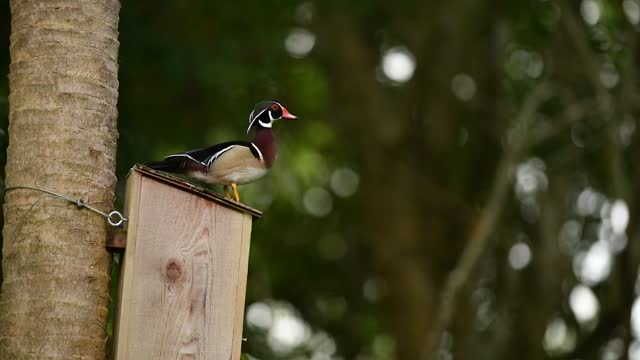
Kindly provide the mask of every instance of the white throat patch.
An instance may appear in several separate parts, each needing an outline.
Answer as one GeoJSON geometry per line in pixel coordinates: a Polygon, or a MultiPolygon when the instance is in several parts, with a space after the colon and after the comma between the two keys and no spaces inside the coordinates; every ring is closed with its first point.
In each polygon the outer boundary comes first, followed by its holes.
{"type": "Polygon", "coordinates": [[[271,111],[267,110],[268,115],[270,119],[270,121],[269,123],[265,123],[259,120],[258,121],[260,125],[266,128],[272,128],[272,125],[275,120],[277,120],[278,119],[274,119],[271,113],[271,111]]]}
{"type": "Polygon", "coordinates": [[[265,123],[259,120],[258,119],[259,124],[263,127],[268,128],[272,128],[272,123],[265,123]]]}

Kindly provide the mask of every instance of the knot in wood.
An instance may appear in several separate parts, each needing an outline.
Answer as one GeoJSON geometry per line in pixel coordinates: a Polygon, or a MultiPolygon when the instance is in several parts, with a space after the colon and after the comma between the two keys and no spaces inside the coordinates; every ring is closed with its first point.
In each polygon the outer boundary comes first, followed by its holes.
{"type": "Polygon", "coordinates": [[[174,259],[170,259],[165,265],[165,275],[167,279],[173,282],[177,281],[181,278],[184,271],[184,267],[181,261],[174,259]]]}

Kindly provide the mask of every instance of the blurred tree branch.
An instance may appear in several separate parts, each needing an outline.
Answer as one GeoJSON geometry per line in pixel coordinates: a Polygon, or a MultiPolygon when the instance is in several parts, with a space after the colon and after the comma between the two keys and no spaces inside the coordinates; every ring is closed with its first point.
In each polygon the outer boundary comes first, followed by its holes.
{"type": "MultiPolygon", "coordinates": [[[[431,208],[455,212],[455,208],[467,209],[464,199],[473,204],[471,186],[465,182],[458,188],[451,187],[449,180],[458,176],[456,166],[471,168],[473,162],[455,147],[455,130],[469,126],[463,119],[468,115],[497,120],[473,130],[485,137],[487,126],[495,126],[494,136],[478,142],[485,148],[497,139],[504,124],[487,112],[478,111],[478,106],[494,106],[482,101],[459,103],[448,90],[455,75],[464,74],[473,78],[480,87],[477,95],[486,97],[490,87],[499,88],[501,84],[487,80],[492,65],[478,60],[473,62],[457,61],[459,57],[473,52],[478,59],[486,53],[458,45],[485,38],[473,35],[481,27],[473,22],[486,17],[463,16],[483,8],[481,3],[454,2],[442,8],[424,13],[425,5],[414,15],[427,25],[424,30],[405,38],[416,55],[416,73],[410,83],[398,88],[387,86],[374,77],[381,55],[379,39],[361,33],[361,19],[347,11],[328,11],[329,17],[314,22],[314,31],[319,34],[318,47],[325,46],[322,61],[334,78],[333,85],[339,99],[349,99],[349,105],[342,108],[348,121],[339,123],[358,136],[366,126],[369,136],[355,137],[366,168],[362,176],[369,182],[369,197],[377,199],[368,205],[369,234],[374,254],[373,260],[388,286],[387,310],[395,328],[394,334],[400,350],[416,342],[412,331],[422,330],[422,340],[417,354],[423,359],[431,359],[437,349],[443,332],[450,329],[458,330],[453,317],[468,319],[467,304],[460,300],[491,241],[508,201],[515,167],[531,149],[564,132],[596,112],[607,127],[607,144],[619,159],[607,164],[611,183],[617,193],[624,192],[620,174],[624,177],[615,121],[616,111],[611,93],[600,81],[600,61],[587,42],[572,41],[587,62],[587,79],[594,88],[594,95],[579,99],[561,96],[554,81],[554,98],[559,99],[564,109],[553,115],[554,121],[542,126],[535,122],[542,104],[552,95],[551,85],[541,85],[529,93],[506,134],[501,157],[494,174],[490,192],[477,221],[461,233],[449,234],[452,228],[468,223],[469,215],[443,219],[441,214],[433,214],[431,208]],[[417,204],[410,200],[414,186],[420,186],[425,200],[417,204]],[[462,250],[451,273],[444,274],[453,264],[440,258],[457,254],[462,250]],[[381,187],[387,189],[384,205],[377,198],[381,187]],[[435,243],[445,239],[452,239],[448,250],[435,243]],[[589,52],[589,59],[582,52],[589,52]]],[[[535,345],[546,326],[546,317],[554,306],[529,316],[527,321],[536,323],[534,331],[526,330],[535,345]]],[[[565,25],[572,38],[584,30],[576,20],[569,27],[565,23],[572,12],[563,10],[560,23],[565,25]]],[[[551,251],[557,224],[549,221],[545,226],[546,251],[551,251]]],[[[566,38],[561,35],[554,38],[560,46],[551,58],[562,52],[566,38]]],[[[480,183],[491,175],[470,171],[480,183]]],[[[580,152],[572,149],[569,154],[573,162],[580,152]]],[[[462,339],[469,334],[463,330],[453,335],[462,339]]],[[[573,86],[567,86],[567,93],[576,97],[573,86]]],[[[412,27],[408,23],[395,26],[401,29],[412,27]]],[[[376,23],[376,29],[389,25],[376,23]]],[[[497,158],[484,153],[485,158],[497,158]]]]}
{"type": "MultiPolygon", "coordinates": [[[[588,29],[582,24],[568,2],[562,0],[560,4],[562,11],[562,22],[585,64],[585,71],[594,91],[597,105],[596,110],[605,122],[607,136],[606,151],[606,159],[611,189],[614,197],[622,198],[628,204],[631,214],[636,214],[638,209],[637,202],[633,201],[633,187],[632,182],[635,174],[625,167],[625,151],[621,141],[619,132],[621,121],[626,115],[637,109],[638,96],[635,81],[635,61],[638,38],[637,31],[633,26],[625,31],[624,39],[628,48],[620,70],[620,89],[616,98],[614,92],[606,87],[600,78],[602,62],[599,58],[607,55],[598,56],[589,43],[588,29]]],[[[619,303],[612,306],[615,310],[604,313],[598,327],[579,342],[577,347],[571,354],[572,358],[595,353],[599,345],[612,338],[611,330],[617,322],[629,320],[634,298],[634,290],[635,276],[638,266],[637,246],[633,240],[623,254],[625,260],[622,264],[620,289],[610,296],[619,296],[619,303]]],[[[630,239],[637,237],[637,216],[631,216],[631,223],[627,230],[630,239]]],[[[631,332],[627,330],[620,333],[624,339],[626,349],[631,341],[631,332]]]]}
{"type": "Polygon", "coordinates": [[[517,117],[512,128],[512,133],[496,171],[490,195],[472,231],[468,242],[464,249],[459,261],[452,272],[448,276],[437,307],[434,325],[431,330],[431,335],[425,337],[431,341],[426,341],[421,356],[421,360],[429,360],[436,354],[442,334],[451,324],[454,311],[458,303],[458,298],[487,246],[501,215],[510,187],[515,166],[527,149],[528,141],[527,135],[539,106],[552,95],[548,85],[542,84],[535,89],[527,96],[521,111],[517,117]]]}
{"type": "Polygon", "coordinates": [[[401,121],[393,121],[393,119],[403,116],[401,112],[391,106],[375,76],[377,59],[371,56],[364,42],[359,39],[352,25],[354,21],[345,14],[332,14],[328,19],[316,22],[321,24],[313,28],[319,35],[333,40],[328,44],[336,50],[328,51],[332,56],[321,59],[340,79],[350,79],[336,84],[340,87],[339,92],[350,95],[349,100],[351,106],[358,108],[361,116],[371,122],[370,127],[374,132],[375,137],[363,139],[372,150],[397,143],[407,130],[401,121]]]}
{"type": "MultiPolygon", "coordinates": [[[[398,358],[412,358],[421,352],[424,334],[432,324],[437,297],[447,269],[457,256],[469,224],[468,194],[459,194],[450,182],[459,180],[449,166],[454,164],[464,170],[469,160],[478,165],[478,151],[468,155],[456,149],[459,129],[465,110],[449,90],[451,78],[466,66],[462,54],[471,51],[487,55],[478,72],[483,74],[477,79],[479,86],[492,87],[484,83],[489,67],[493,66],[490,48],[475,40],[473,50],[461,44],[481,33],[473,25],[465,27],[453,25],[465,23],[463,18],[448,24],[465,6],[465,2],[459,1],[440,8],[434,13],[421,11],[417,16],[423,23],[430,24],[417,41],[429,42],[417,52],[416,75],[405,87],[393,87],[380,81],[375,75],[381,56],[379,44],[358,32],[357,20],[349,12],[326,9],[325,18],[315,20],[314,30],[319,36],[318,47],[327,46],[321,53],[332,55],[320,59],[335,79],[332,84],[339,99],[350,99],[348,104],[340,100],[343,117],[338,125],[348,128],[357,144],[364,165],[363,174],[367,191],[366,200],[367,236],[372,248],[372,263],[387,286],[386,311],[396,341],[398,358]],[[442,37],[460,40],[443,42],[442,37]],[[380,198],[381,188],[385,193],[384,202],[380,198]],[[450,59],[463,59],[454,63],[450,59]],[[437,53],[427,53],[426,48],[437,53]]],[[[458,172],[477,176],[471,183],[463,183],[467,191],[487,179],[481,171],[458,172]]],[[[486,6],[478,6],[464,14],[473,19],[471,12],[481,10],[491,13],[486,6]]],[[[483,40],[490,39],[491,35],[482,35],[483,40]]],[[[484,25],[491,22],[475,21],[484,25]]],[[[483,150],[491,148],[484,143],[483,150]]]]}
{"type": "Polygon", "coordinates": [[[574,11],[569,5],[567,1],[557,2],[562,10],[561,20],[578,51],[585,66],[585,74],[588,78],[594,90],[599,112],[607,126],[607,135],[608,143],[607,150],[609,157],[608,165],[612,189],[615,196],[620,197],[629,201],[630,197],[630,187],[625,175],[621,148],[617,131],[618,127],[615,118],[616,113],[614,101],[609,91],[604,85],[600,78],[601,64],[596,53],[592,49],[589,43],[588,36],[583,26],[580,24],[574,11]]]}
{"type": "Polygon", "coordinates": [[[532,129],[532,133],[528,142],[528,147],[530,148],[536,146],[553,137],[565,131],[578,122],[597,108],[597,106],[591,99],[579,102],[569,101],[566,102],[566,107],[562,113],[558,116],[558,121],[549,127],[541,126],[532,129]]]}
{"type": "Polygon", "coordinates": [[[360,37],[348,12],[335,13],[333,9],[326,12],[326,17],[316,22],[315,30],[320,39],[318,46],[329,46],[323,53],[332,55],[321,59],[334,78],[332,84],[339,99],[349,99],[340,102],[341,106],[339,125],[348,130],[364,165],[363,172],[365,195],[366,238],[371,247],[371,262],[385,287],[385,306],[391,329],[398,342],[398,358],[408,358],[419,351],[419,339],[431,318],[433,289],[428,272],[424,268],[422,233],[421,228],[424,223],[416,196],[416,189],[424,189],[419,180],[420,174],[411,154],[415,152],[417,143],[408,139],[413,131],[408,112],[404,107],[395,105],[384,87],[375,77],[379,54],[378,47],[368,47],[366,39],[360,37]]]}

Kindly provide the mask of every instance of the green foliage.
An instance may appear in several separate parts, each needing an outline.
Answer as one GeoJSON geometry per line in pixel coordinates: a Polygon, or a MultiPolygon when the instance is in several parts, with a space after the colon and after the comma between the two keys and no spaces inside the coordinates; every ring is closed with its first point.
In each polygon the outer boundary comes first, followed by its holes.
{"type": "MultiPolygon", "coordinates": [[[[118,178],[123,181],[132,164],[160,158],[165,154],[234,139],[246,139],[247,114],[256,102],[268,99],[280,100],[300,121],[276,123],[280,151],[276,167],[264,180],[240,188],[243,201],[264,211],[265,217],[254,224],[247,298],[248,311],[242,359],[331,359],[388,360],[411,343],[424,346],[426,334],[408,333],[409,324],[426,310],[435,312],[445,282],[478,223],[493,184],[497,164],[513,140],[513,125],[535,89],[546,82],[552,95],[535,109],[527,137],[547,136],[525,152],[515,168],[501,220],[453,315],[457,320],[441,338],[441,358],[542,358],[559,354],[569,358],[593,359],[605,353],[615,339],[624,339],[624,353],[630,342],[629,316],[638,261],[629,230],[629,247],[616,255],[610,278],[590,287],[600,302],[599,323],[590,328],[578,322],[567,303],[572,287],[585,281],[574,268],[598,239],[607,220],[598,212],[581,215],[577,202],[582,193],[596,198],[603,209],[623,198],[636,219],[639,206],[630,195],[638,191],[637,151],[637,71],[630,67],[637,55],[637,25],[631,24],[620,2],[593,0],[600,12],[597,23],[587,24],[581,14],[581,2],[530,1],[468,2],[275,0],[235,2],[194,1],[158,2],[143,0],[123,3],[121,18],[118,178]],[[408,83],[390,83],[383,73],[381,56],[390,46],[406,46],[416,59],[416,72],[408,83]],[[610,79],[609,87],[598,90],[579,44],[563,22],[571,10],[597,65],[595,79],[610,79]],[[311,53],[292,56],[284,46],[291,30],[303,28],[315,35],[311,53]],[[531,263],[516,271],[508,259],[514,244],[525,244],[532,254],[531,263]],[[412,238],[398,231],[380,244],[372,243],[380,224],[419,233],[412,238]],[[404,127],[402,142],[388,144],[375,126],[389,125],[383,135],[404,127]],[[597,109],[604,92],[611,99],[611,113],[597,109]],[[577,105],[585,114],[567,121],[566,112],[577,105]],[[404,288],[420,289],[409,296],[390,291],[404,288]],[[400,192],[402,209],[388,205],[400,192]],[[414,300],[425,293],[429,301],[415,307],[414,300]],[[379,121],[384,109],[394,116],[379,121]]],[[[0,10],[0,64],[8,68],[8,4],[0,10]]],[[[0,146],[6,147],[8,82],[0,80],[0,146]]],[[[124,189],[121,180],[117,191],[121,202],[124,189]]]]}
{"type": "Polygon", "coordinates": [[[244,352],[241,356],[241,360],[261,360],[257,358],[245,353],[244,352]]]}

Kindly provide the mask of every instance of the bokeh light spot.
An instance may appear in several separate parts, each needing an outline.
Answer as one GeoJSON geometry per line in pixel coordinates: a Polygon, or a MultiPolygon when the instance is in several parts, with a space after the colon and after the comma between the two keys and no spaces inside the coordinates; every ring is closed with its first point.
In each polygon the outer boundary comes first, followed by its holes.
{"type": "Polygon", "coordinates": [[[364,298],[373,303],[374,303],[380,300],[380,289],[379,282],[374,278],[368,278],[364,283],[362,287],[363,294],[364,298]]]}
{"type": "Polygon", "coordinates": [[[384,53],[382,61],[382,69],[386,77],[393,81],[400,83],[406,82],[412,78],[416,65],[415,58],[411,52],[405,47],[400,46],[398,47],[394,47],[389,49],[384,53]]]}
{"type": "Polygon", "coordinates": [[[569,305],[576,318],[579,323],[584,324],[591,322],[596,319],[600,307],[598,299],[590,288],[581,284],[575,286],[571,291],[569,297],[569,305]]]}
{"type": "Polygon", "coordinates": [[[257,302],[250,305],[247,309],[247,322],[249,325],[263,329],[268,329],[272,326],[273,320],[273,315],[270,306],[266,304],[261,302],[257,302]]]}
{"type": "Polygon", "coordinates": [[[629,210],[625,202],[621,200],[617,200],[611,205],[610,214],[610,218],[611,226],[613,230],[616,234],[621,234],[625,233],[629,220],[629,210]]]}
{"type": "Polygon", "coordinates": [[[324,189],[319,187],[309,189],[304,195],[303,202],[305,208],[308,213],[314,216],[319,217],[323,217],[327,215],[331,212],[333,205],[333,201],[330,193],[324,189]]]}
{"type": "Polygon", "coordinates": [[[636,1],[637,0],[623,0],[622,4],[624,12],[627,18],[631,24],[636,25],[640,22],[640,7],[636,1]]]}
{"type": "Polygon", "coordinates": [[[531,78],[535,79],[540,77],[543,73],[544,69],[544,61],[542,56],[537,53],[533,52],[529,54],[529,60],[525,71],[527,75],[531,78]]]}
{"type": "Polygon", "coordinates": [[[469,101],[475,96],[477,89],[476,83],[472,77],[463,73],[461,73],[454,76],[451,82],[451,89],[455,96],[464,101],[469,101]]]}
{"type": "Polygon", "coordinates": [[[636,128],[636,122],[633,117],[628,115],[625,118],[619,128],[619,136],[621,144],[625,147],[631,145],[636,128]]]}
{"type": "Polygon", "coordinates": [[[511,247],[509,251],[508,257],[509,263],[513,269],[518,270],[525,268],[530,262],[532,257],[530,248],[527,244],[523,242],[519,242],[511,247]]]}
{"type": "Polygon", "coordinates": [[[611,340],[603,347],[601,359],[604,360],[617,360],[621,359],[625,352],[624,343],[621,338],[615,338],[611,340]]]}
{"type": "Polygon", "coordinates": [[[628,359],[631,360],[640,360],[640,341],[636,340],[631,343],[628,350],[628,359]]]}
{"type": "Polygon", "coordinates": [[[335,194],[341,197],[348,197],[354,194],[358,188],[359,182],[359,176],[354,170],[345,167],[336,169],[331,176],[330,184],[332,189],[335,194]]]}
{"type": "Polygon", "coordinates": [[[610,273],[613,259],[608,244],[603,241],[596,241],[589,249],[586,253],[582,252],[577,254],[574,259],[574,271],[580,280],[587,285],[595,285],[606,279],[610,273]]]}
{"type": "Polygon", "coordinates": [[[569,352],[575,348],[576,342],[576,336],[574,331],[568,327],[564,320],[560,318],[556,318],[549,323],[544,334],[543,345],[547,353],[553,356],[556,355],[561,355],[569,352]]]}
{"type": "MultiPolygon", "coordinates": [[[[610,218],[611,212],[607,211],[608,216],[604,217],[598,227],[598,240],[606,242],[608,245],[610,250],[613,254],[617,254],[621,252],[627,245],[627,240],[628,240],[624,231],[620,233],[616,232],[612,227],[612,222],[610,218]]],[[[607,205],[607,209],[612,207],[607,205]]]]}
{"type": "Polygon", "coordinates": [[[312,349],[313,353],[310,360],[337,360],[342,359],[333,356],[337,350],[337,346],[335,340],[329,335],[323,331],[319,331],[312,336],[308,341],[308,346],[312,349]]]}
{"type": "Polygon", "coordinates": [[[565,222],[560,230],[559,237],[559,247],[562,252],[567,255],[572,255],[576,252],[580,239],[582,232],[582,226],[578,221],[574,220],[569,220],[565,222]]]}
{"type": "Polygon", "coordinates": [[[518,165],[516,171],[516,177],[515,190],[517,195],[520,200],[523,200],[528,197],[535,194],[539,191],[543,191],[547,189],[548,183],[548,179],[545,173],[546,169],[546,165],[541,159],[535,158],[531,158],[526,161],[518,165]]]}
{"type": "Polygon", "coordinates": [[[583,0],[580,8],[582,16],[585,22],[590,25],[594,25],[598,23],[601,15],[601,11],[600,7],[595,0],[583,0]]]}
{"type": "Polygon", "coordinates": [[[603,195],[588,187],[580,193],[576,201],[576,213],[581,216],[595,216],[599,215],[601,208],[607,199],[603,195]]]}
{"type": "Polygon", "coordinates": [[[305,342],[310,337],[311,333],[309,326],[288,306],[277,305],[272,307],[273,317],[273,322],[271,327],[268,332],[268,342],[270,347],[275,351],[281,353],[286,353],[299,346],[305,342]]]}
{"type": "Polygon", "coordinates": [[[314,6],[312,2],[308,1],[302,3],[296,7],[294,16],[296,20],[300,23],[304,24],[308,24],[312,22],[313,16],[315,11],[314,6]]]}
{"type": "Polygon", "coordinates": [[[374,354],[376,359],[390,359],[395,350],[395,343],[394,339],[390,336],[382,334],[384,335],[377,335],[373,340],[371,345],[373,354],[374,354]]]}
{"type": "Polygon", "coordinates": [[[601,82],[605,87],[610,88],[615,87],[618,83],[620,78],[618,73],[616,69],[612,63],[606,63],[601,67],[599,77],[601,82]]]}
{"type": "Polygon", "coordinates": [[[640,339],[640,297],[639,297],[637,298],[636,298],[632,306],[631,315],[631,327],[633,335],[636,339],[640,339]]]}
{"type": "Polygon", "coordinates": [[[523,49],[514,49],[509,55],[505,64],[506,70],[509,76],[514,79],[519,80],[527,77],[535,79],[540,77],[544,70],[544,61],[541,55],[535,52],[531,52],[523,49]]]}
{"type": "Polygon", "coordinates": [[[306,29],[300,28],[295,28],[290,31],[285,40],[285,47],[288,52],[292,57],[301,58],[309,54],[313,48],[315,44],[316,39],[314,34],[306,29]]]}

